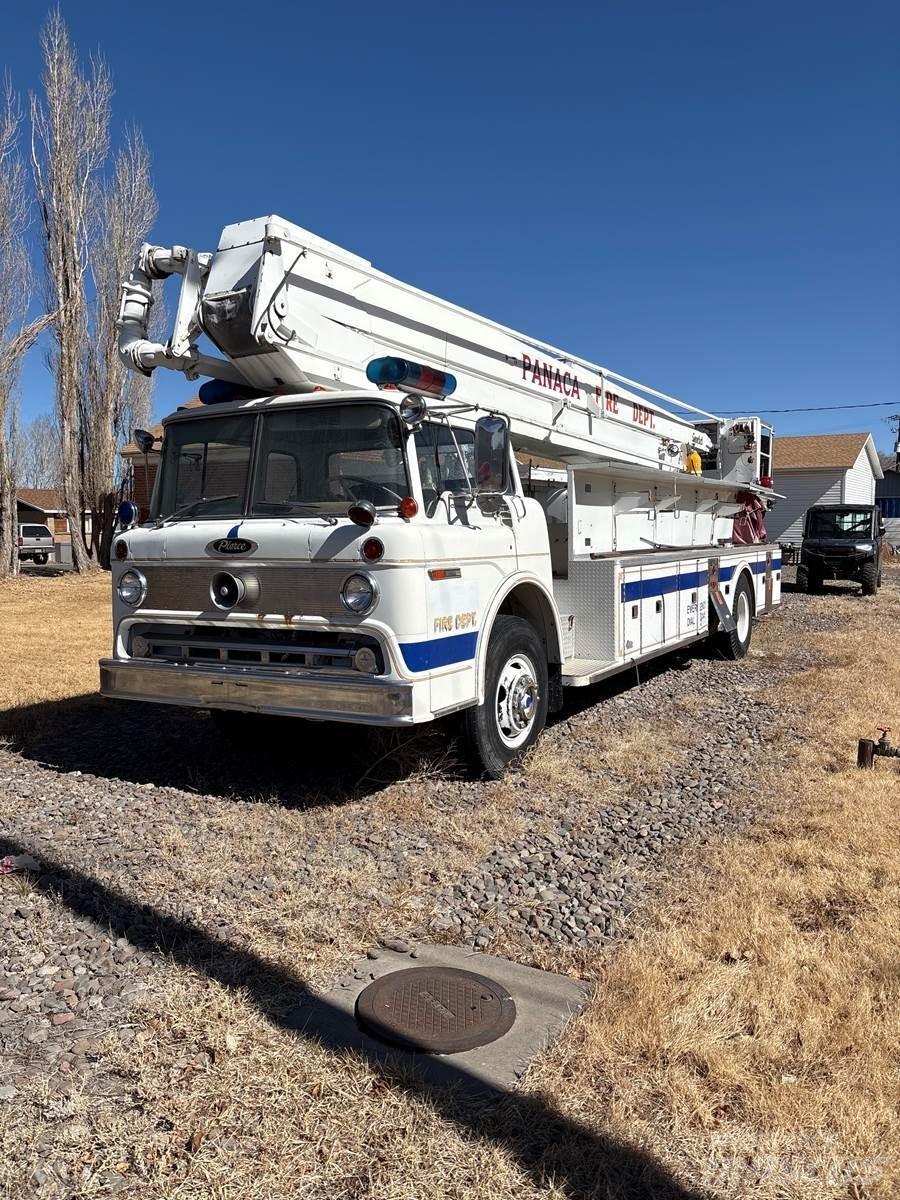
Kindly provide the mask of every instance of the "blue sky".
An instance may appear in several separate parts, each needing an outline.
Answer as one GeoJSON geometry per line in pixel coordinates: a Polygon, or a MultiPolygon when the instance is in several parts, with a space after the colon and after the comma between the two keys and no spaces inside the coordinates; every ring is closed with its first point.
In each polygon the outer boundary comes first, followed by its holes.
{"type": "MultiPolygon", "coordinates": [[[[63,12],[81,52],[102,51],[116,79],[115,123],[138,123],[150,147],[161,209],[154,239],[212,249],[225,223],[274,211],[364,255],[391,274],[711,410],[724,411],[894,400],[899,412],[900,146],[899,6],[895,3],[578,3],[373,3],[250,5],[233,0],[139,3],[63,0],[63,12]]],[[[37,87],[43,4],[14,2],[4,8],[1,57],[22,93],[37,87]]],[[[887,449],[891,408],[771,416],[780,433],[870,429],[887,449]]],[[[52,405],[51,382],[38,347],[22,374],[26,417],[52,405]]],[[[168,411],[193,391],[180,376],[158,371],[156,413],[168,411]]]]}

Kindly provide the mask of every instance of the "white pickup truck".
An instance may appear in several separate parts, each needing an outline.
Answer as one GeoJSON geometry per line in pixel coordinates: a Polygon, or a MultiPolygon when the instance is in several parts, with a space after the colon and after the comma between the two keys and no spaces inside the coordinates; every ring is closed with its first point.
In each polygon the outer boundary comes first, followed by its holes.
{"type": "Polygon", "coordinates": [[[47,525],[41,524],[30,524],[19,524],[18,535],[18,551],[19,559],[23,561],[33,561],[38,564],[46,564],[54,550],[54,537],[47,525]]]}

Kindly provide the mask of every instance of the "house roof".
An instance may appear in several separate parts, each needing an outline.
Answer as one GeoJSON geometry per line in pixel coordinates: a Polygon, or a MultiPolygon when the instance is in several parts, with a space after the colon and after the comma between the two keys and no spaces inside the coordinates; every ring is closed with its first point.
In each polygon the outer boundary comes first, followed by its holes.
{"type": "MultiPolygon", "coordinates": [[[[149,430],[154,436],[154,445],[151,453],[156,455],[160,452],[164,426],[160,423],[149,426],[149,430]]],[[[142,452],[134,442],[130,442],[119,451],[123,457],[136,456],[142,456],[142,452]]],[[[203,401],[198,397],[194,397],[183,405],[179,406],[179,410],[189,408],[204,407],[203,401]]]]}
{"type": "Polygon", "coordinates": [[[516,459],[520,466],[527,469],[529,465],[535,468],[542,468],[566,472],[567,468],[567,464],[558,460],[542,456],[519,450],[515,454],[516,459]]]}
{"type": "Polygon", "coordinates": [[[778,437],[775,442],[774,469],[776,476],[781,472],[795,470],[849,469],[854,465],[862,450],[866,450],[875,478],[883,478],[883,471],[870,434],[862,433],[830,434],[788,437],[778,437]]]}
{"type": "Polygon", "coordinates": [[[46,513],[61,513],[65,511],[64,499],[61,493],[53,489],[41,488],[19,488],[16,492],[16,498],[17,502],[36,509],[46,513]]]}

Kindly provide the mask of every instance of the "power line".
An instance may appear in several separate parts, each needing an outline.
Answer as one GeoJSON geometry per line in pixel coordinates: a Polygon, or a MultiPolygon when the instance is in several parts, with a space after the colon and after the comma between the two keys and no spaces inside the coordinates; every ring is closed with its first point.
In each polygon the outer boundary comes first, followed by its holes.
{"type": "MultiPolygon", "coordinates": [[[[891,407],[897,404],[896,400],[888,402],[878,402],[829,406],[817,406],[786,408],[767,408],[756,405],[752,406],[755,412],[772,413],[823,412],[835,412],[844,410],[880,407],[891,407]]],[[[722,415],[747,416],[746,410],[723,411],[722,415]]]]}

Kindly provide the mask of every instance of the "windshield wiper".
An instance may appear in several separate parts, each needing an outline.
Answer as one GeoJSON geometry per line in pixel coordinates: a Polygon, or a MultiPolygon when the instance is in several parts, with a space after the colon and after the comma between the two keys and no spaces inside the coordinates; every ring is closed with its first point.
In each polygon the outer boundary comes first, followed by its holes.
{"type": "Polygon", "coordinates": [[[238,494],[224,495],[210,497],[201,497],[178,508],[172,513],[158,521],[157,527],[160,527],[180,516],[189,514],[200,505],[206,503],[211,503],[222,502],[239,498],[238,494]]]}
{"type": "Polygon", "coordinates": [[[294,501],[263,501],[257,500],[252,507],[252,511],[259,509],[271,509],[275,515],[288,515],[292,512],[308,512],[318,516],[329,524],[338,524],[337,518],[330,514],[322,514],[321,506],[306,502],[294,501]]]}

